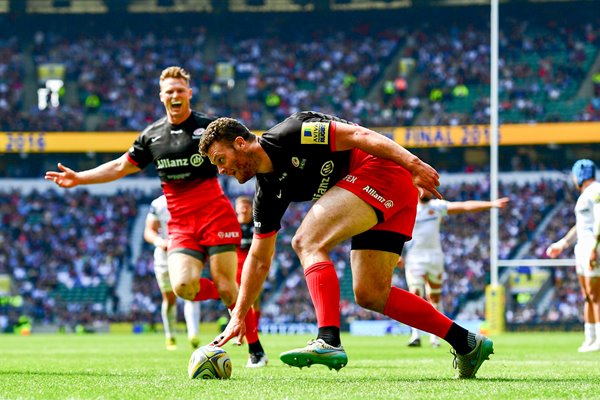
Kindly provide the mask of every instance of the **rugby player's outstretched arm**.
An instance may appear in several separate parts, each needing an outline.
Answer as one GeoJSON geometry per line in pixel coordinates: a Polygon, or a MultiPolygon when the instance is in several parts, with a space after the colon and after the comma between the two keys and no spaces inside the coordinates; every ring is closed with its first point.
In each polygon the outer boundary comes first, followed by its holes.
{"type": "Polygon", "coordinates": [[[442,198],[441,194],[436,189],[439,185],[439,175],[435,169],[420,159],[405,148],[387,137],[364,127],[336,122],[335,141],[335,150],[342,151],[357,148],[378,157],[388,159],[407,169],[412,175],[414,184],[419,191],[421,197],[426,191],[438,198],[442,198]]]}
{"type": "Polygon", "coordinates": [[[59,163],[58,166],[59,171],[47,171],[45,175],[45,179],[55,182],[59,187],[68,188],[86,184],[93,184],[109,182],[116,180],[133,173],[139,172],[140,168],[130,162],[126,153],[114,160],[107,162],[89,170],[81,171],[75,171],[59,163]]]}
{"type": "Polygon", "coordinates": [[[231,318],[225,330],[215,338],[212,344],[217,346],[221,346],[228,342],[231,338],[237,337],[236,344],[241,345],[245,330],[245,317],[250,308],[258,297],[262,289],[264,282],[268,275],[275,248],[277,234],[260,238],[255,235],[253,239],[249,252],[243,266],[240,289],[235,307],[231,312],[231,318]]]}
{"type": "Polygon", "coordinates": [[[510,200],[508,197],[503,197],[492,201],[470,200],[465,201],[453,202],[448,202],[448,215],[455,214],[473,212],[485,211],[493,208],[497,208],[501,209],[506,207],[510,200]]]}

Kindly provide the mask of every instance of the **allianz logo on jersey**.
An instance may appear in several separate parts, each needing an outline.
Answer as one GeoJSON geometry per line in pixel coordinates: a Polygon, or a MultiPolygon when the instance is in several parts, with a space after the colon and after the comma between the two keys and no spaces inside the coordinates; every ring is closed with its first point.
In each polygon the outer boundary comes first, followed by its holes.
{"type": "Polygon", "coordinates": [[[394,206],[394,204],[392,200],[387,200],[383,197],[374,189],[367,185],[362,190],[366,192],[371,196],[384,205],[385,208],[390,208],[394,206]]]}
{"type": "Polygon", "coordinates": [[[329,189],[329,185],[331,180],[330,174],[334,171],[334,164],[332,160],[327,160],[321,167],[320,173],[323,177],[317,189],[316,193],[313,194],[312,200],[317,200],[324,195],[327,190],[329,189]]]}
{"type": "Polygon", "coordinates": [[[329,188],[330,178],[331,177],[323,177],[318,187],[316,193],[313,194],[312,200],[317,200],[322,197],[329,188]]]}
{"type": "Polygon", "coordinates": [[[222,239],[225,238],[238,238],[242,235],[239,234],[241,233],[237,231],[229,232],[223,232],[221,231],[217,233],[218,237],[222,239]]]}
{"type": "Polygon", "coordinates": [[[189,159],[187,158],[172,159],[166,158],[157,160],[156,165],[156,169],[164,169],[169,168],[190,166],[197,167],[201,165],[204,161],[204,158],[199,154],[193,154],[189,159]]]}

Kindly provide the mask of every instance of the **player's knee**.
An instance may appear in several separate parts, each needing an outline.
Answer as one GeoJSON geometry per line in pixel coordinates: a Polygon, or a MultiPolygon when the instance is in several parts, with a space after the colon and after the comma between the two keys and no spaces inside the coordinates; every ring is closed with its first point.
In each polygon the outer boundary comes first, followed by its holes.
{"type": "Polygon", "coordinates": [[[416,285],[413,285],[409,286],[409,291],[414,294],[420,297],[423,297],[425,294],[425,290],[424,286],[416,285]]]}
{"type": "Polygon", "coordinates": [[[591,293],[585,296],[585,301],[591,304],[597,304],[600,300],[600,295],[593,293],[591,293]]]}
{"type": "Polygon", "coordinates": [[[301,260],[304,255],[314,254],[322,250],[320,243],[316,242],[312,236],[305,234],[299,230],[296,233],[292,239],[291,243],[292,247],[301,260]]]}
{"type": "Polygon", "coordinates": [[[163,300],[168,306],[170,308],[176,305],[177,301],[176,298],[175,293],[171,292],[170,295],[165,296],[165,297],[163,300]]]}
{"type": "Polygon", "coordinates": [[[441,299],[441,295],[442,289],[440,288],[433,288],[428,291],[428,299],[432,302],[439,302],[441,299]]]}
{"type": "Polygon", "coordinates": [[[291,243],[292,247],[296,253],[297,254],[299,255],[306,251],[307,245],[307,241],[306,237],[299,232],[297,232],[293,237],[291,243]]]}
{"type": "Polygon", "coordinates": [[[354,289],[354,293],[356,304],[363,308],[370,310],[376,311],[380,311],[381,307],[381,297],[380,295],[381,291],[370,290],[365,288],[358,287],[354,289]]]}
{"type": "Polygon", "coordinates": [[[198,292],[200,288],[198,283],[180,281],[173,284],[173,291],[177,296],[186,300],[193,300],[198,292]]]}

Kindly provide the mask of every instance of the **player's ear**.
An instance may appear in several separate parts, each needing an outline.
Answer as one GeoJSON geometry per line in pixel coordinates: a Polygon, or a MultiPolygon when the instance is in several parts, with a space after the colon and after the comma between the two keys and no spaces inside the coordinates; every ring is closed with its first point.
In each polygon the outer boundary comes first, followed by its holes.
{"type": "Polygon", "coordinates": [[[234,139],[233,144],[236,149],[244,149],[246,144],[246,141],[240,136],[238,136],[234,139]]]}

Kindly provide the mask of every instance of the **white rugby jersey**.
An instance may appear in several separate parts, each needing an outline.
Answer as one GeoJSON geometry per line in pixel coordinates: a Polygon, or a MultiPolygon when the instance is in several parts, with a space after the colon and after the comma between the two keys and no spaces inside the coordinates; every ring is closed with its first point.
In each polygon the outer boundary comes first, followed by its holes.
{"type": "MultiPolygon", "coordinates": [[[[169,212],[167,208],[167,204],[165,195],[162,195],[152,201],[148,213],[148,217],[152,216],[158,220],[160,225],[158,230],[158,234],[161,239],[168,240],[168,222],[170,218],[169,212]]],[[[155,261],[158,262],[166,263],[167,256],[165,251],[160,247],[156,247],[154,253],[155,261]]]]}
{"type": "Polygon", "coordinates": [[[595,239],[599,233],[600,225],[600,182],[595,181],[584,190],[579,197],[576,203],[575,208],[577,240],[580,241],[591,238],[595,239]]]}
{"type": "Polygon", "coordinates": [[[437,199],[433,199],[425,203],[418,202],[415,224],[411,241],[407,242],[406,246],[406,250],[410,252],[413,256],[418,252],[442,251],[442,247],[440,233],[440,228],[442,220],[448,213],[448,201],[437,199]]]}

